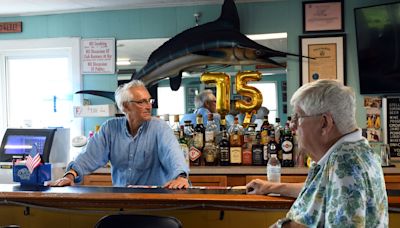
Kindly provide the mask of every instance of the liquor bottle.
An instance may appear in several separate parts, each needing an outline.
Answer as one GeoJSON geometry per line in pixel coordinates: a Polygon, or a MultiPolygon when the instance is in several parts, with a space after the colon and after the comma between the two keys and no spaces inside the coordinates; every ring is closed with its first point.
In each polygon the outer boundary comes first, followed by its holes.
{"type": "Polygon", "coordinates": [[[247,129],[247,130],[244,135],[244,141],[242,149],[242,165],[252,165],[252,146],[255,140],[255,125],[253,124],[249,124],[249,126],[247,129]]]}
{"type": "Polygon", "coordinates": [[[222,137],[219,143],[219,148],[218,146],[219,154],[219,162],[221,166],[228,166],[230,163],[230,145],[227,134],[226,129],[222,129],[222,137]]]}
{"type": "Polygon", "coordinates": [[[189,147],[188,142],[185,137],[184,132],[184,126],[180,126],[179,137],[179,143],[184,155],[185,159],[186,162],[188,166],[190,165],[189,152],[189,147]]]}
{"type": "Polygon", "coordinates": [[[280,123],[280,118],[278,117],[276,118],[275,119],[274,129],[275,133],[275,140],[276,142],[280,142],[281,133],[283,130],[283,128],[281,124],[280,123]]]}
{"type": "Polygon", "coordinates": [[[260,130],[261,132],[261,142],[263,145],[267,145],[269,140],[268,135],[269,137],[270,125],[268,120],[268,116],[264,116],[264,120],[260,130]]]}
{"type": "Polygon", "coordinates": [[[234,119],[234,124],[230,127],[229,131],[230,137],[230,161],[231,165],[240,165],[242,162],[242,155],[243,135],[244,131],[243,127],[239,124],[238,119],[236,116],[234,119]]]}
{"type": "Polygon", "coordinates": [[[198,149],[201,151],[203,150],[205,139],[205,128],[203,124],[203,118],[201,114],[198,114],[196,117],[196,125],[194,129],[193,136],[193,145],[198,149]]]}
{"type": "Polygon", "coordinates": [[[293,137],[290,129],[288,125],[286,123],[280,143],[282,151],[282,167],[293,167],[294,165],[293,154],[293,150],[294,146],[293,145],[293,137]]]}
{"type": "Polygon", "coordinates": [[[209,112],[208,116],[208,120],[207,125],[205,129],[205,144],[203,152],[204,160],[205,165],[211,166],[212,165],[216,165],[217,161],[217,156],[216,141],[215,141],[218,130],[218,128],[213,119],[213,114],[209,112]]]}
{"type": "Polygon", "coordinates": [[[277,156],[277,154],[271,154],[271,156],[267,164],[267,178],[269,182],[273,182],[280,183],[281,177],[281,165],[277,156]]]}
{"type": "Polygon", "coordinates": [[[205,146],[204,147],[203,153],[204,159],[204,164],[207,166],[215,166],[217,163],[217,156],[216,158],[217,150],[216,145],[212,142],[206,142],[205,146]]]}
{"type": "Polygon", "coordinates": [[[215,144],[215,139],[217,134],[219,130],[218,127],[215,122],[213,118],[213,114],[211,113],[208,114],[208,119],[207,124],[205,128],[205,142],[214,142],[215,144]]]}
{"type": "Polygon", "coordinates": [[[252,146],[252,164],[255,165],[266,165],[266,163],[264,163],[263,154],[263,147],[264,147],[261,143],[261,135],[259,131],[257,131],[256,134],[256,138],[253,145],[252,146]]]}
{"type": "Polygon", "coordinates": [[[180,137],[180,128],[179,119],[179,115],[174,115],[174,122],[172,126],[173,131],[175,136],[177,139],[178,141],[180,137]]]}
{"type": "Polygon", "coordinates": [[[275,140],[275,135],[274,131],[270,131],[270,139],[267,145],[267,152],[266,154],[264,150],[264,162],[266,162],[270,159],[272,155],[276,155],[277,159],[278,157],[279,146],[278,144],[275,140]]]}
{"type": "Polygon", "coordinates": [[[189,147],[189,152],[190,166],[200,166],[201,164],[201,159],[202,151],[197,149],[194,145],[194,139],[193,141],[194,134],[194,130],[191,125],[191,121],[189,120],[184,121],[185,125],[184,126],[184,130],[185,138],[187,139],[189,147]]]}

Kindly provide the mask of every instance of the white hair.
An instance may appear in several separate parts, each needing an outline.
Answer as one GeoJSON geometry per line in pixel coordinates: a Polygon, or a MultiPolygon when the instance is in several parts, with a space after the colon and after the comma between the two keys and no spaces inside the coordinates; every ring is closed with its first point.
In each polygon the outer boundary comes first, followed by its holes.
{"type": "Polygon", "coordinates": [[[145,87],[144,83],[142,81],[138,80],[133,80],[129,82],[119,86],[115,92],[115,100],[118,107],[121,112],[125,113],[123,103],[128,101],[134,97],[131,97],[131,93],[128,92],[129,89],[133,87],[145,87]]]}
{"type": "Polygon", "coordinates": [[[355,115],[356,106],[355,105],[356,100],[354,91],[351,87],[345,86],[335,80],[323,80],[321,79],[304,85],[297,90],[293,95],[290,102],[293,107],[299,107],[307,115],[315,115],[323,113],[329,113],[332,115],[334,122],[340,133],[344,134],[354,130],[357,126],[355,115]]]}
{"type": "Polygon", "coordinates": [[[205,102],[211,100],[213,95],[213,94],[212,90],[208,89],[201,92],[196,96],[194,101],[196,109],[203,107],[204,107],[205,102]]]}
{"type": "Polygon", "coordinates": [[[257,110],[256,117],[254,118],[259,119],[263,119],[264,117],[269,115],[269,109],[263,106],[261,107],[257,110]]]}

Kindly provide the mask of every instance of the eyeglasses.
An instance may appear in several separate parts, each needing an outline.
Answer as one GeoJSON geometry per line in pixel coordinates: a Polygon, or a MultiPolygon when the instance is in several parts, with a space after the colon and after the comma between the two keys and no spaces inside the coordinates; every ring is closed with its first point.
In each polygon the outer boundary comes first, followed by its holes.
{"type": "Polygon", "coordinates": [[[143,106],[151,104],[151,105],[154,104],[155,100],[156,99],[145,99],[137,101],[133,100],[126,101],[129,103],[135,103],[140,106],[143,106]]]}
{"type": "Polygon", "coordinates": [[[292,124],[296,124],[296,125],[298,124],[298,120],[302,118],[306,118],[313,117],[321,116],[323,113],[311,115],[299,115],[296,113],[291,115],[291,120],[292,124]]]}

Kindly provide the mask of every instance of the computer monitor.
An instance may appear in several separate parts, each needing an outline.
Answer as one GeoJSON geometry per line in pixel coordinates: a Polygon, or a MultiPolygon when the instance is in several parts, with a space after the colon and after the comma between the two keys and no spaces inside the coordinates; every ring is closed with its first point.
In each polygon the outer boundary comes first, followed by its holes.
{"type": "Polygon", "coordinates": [[[14,155],[15,156],[23,156],[28,155],[31,151],[33,146],[35,146],[41,155],[44,162],[49,162],[50,151],[52,147],[53,140],[56,129],[7,129],[4,135],[0,149],[0,162],[11,162],[14,155]]]}

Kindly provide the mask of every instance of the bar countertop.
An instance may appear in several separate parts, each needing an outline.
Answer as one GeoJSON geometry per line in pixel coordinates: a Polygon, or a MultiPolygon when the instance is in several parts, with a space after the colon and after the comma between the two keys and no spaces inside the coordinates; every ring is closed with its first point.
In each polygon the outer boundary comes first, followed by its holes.
{"type": "MultiPolygon", "coordinates": [[[[179,190],[174,190],[157,187],[140,186],[136,188],[114,187],[99,187],[77,186],[62,187],[30,186],[21,186],[18,184],[0,184],[0,203],[10,205],[28,205],[63,208],[135,208],[196,209],[219,209],[242,210],[267,210],[288,209],[294,201],[293,198],[277,196],[255,195],[247,195],[243,189],[233,189],[229,187],[194,187],[189,189],[179,190]]],[[[389,206],[395,208],[400,208],[400,190],[388,190],[389,202],[389,206]]]]}

